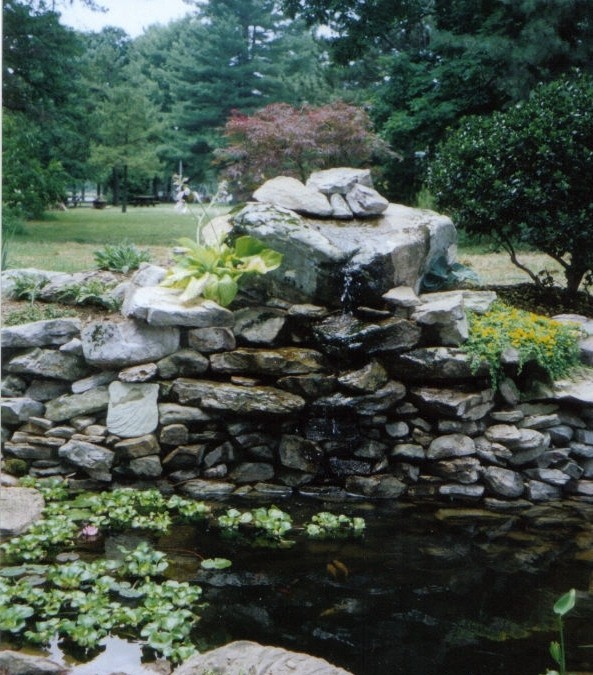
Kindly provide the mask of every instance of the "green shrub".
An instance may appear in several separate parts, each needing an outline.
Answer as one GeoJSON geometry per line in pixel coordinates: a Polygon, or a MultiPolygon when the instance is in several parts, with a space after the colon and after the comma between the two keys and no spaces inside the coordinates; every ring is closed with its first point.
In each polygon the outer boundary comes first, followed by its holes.
{"type": "Polygon", "coordinates": [[[471,357],[472,368],[476,371],[482,363],[487,362],[493,386],[497,386],[503,374],[502,358],[504,353],[510,349],[517,351],[519,362],[519,372],[527,361],[533,360],[547,372],[553,380],[564,376],[580,362],[579,342],[581,332],[577,325],[564,323],[496,302],[488,312],[482,315],[470,314],[469,319],[470,328],[469,338],[463,347],[471,357]]]}
{"type": "Polygon", "coordinates": [[[140,250],[133,244],[124,242],[119,244],[113,245],[106,244],[103,249],[94,252],[94,257],[99,269],[127,273],[132,270],[138,269],[142,262],[148,262],[152,259],[149,250],[140,250]]]}
{"type": "Polygon", "coordinates": [[[8,326],[13,325],[19,325],[42,320],[46,320],[69,317],[77,317],[76,311],[72,309],[67,309],[50,305],[44,306],[32,303],[20,309],[11,310],[3,320],[4,325],[8,326]]]}

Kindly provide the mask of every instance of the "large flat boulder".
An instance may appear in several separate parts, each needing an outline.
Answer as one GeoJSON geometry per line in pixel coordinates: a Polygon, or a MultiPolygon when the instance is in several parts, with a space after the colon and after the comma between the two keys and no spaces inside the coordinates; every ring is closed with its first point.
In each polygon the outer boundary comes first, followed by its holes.
{"type": "Polygon", "coordinates": [[[11,487],[0,490],[0,536],[14,536],[23,532],[40,518],[45,505],[43,495],[33,488],[11,487]]]}

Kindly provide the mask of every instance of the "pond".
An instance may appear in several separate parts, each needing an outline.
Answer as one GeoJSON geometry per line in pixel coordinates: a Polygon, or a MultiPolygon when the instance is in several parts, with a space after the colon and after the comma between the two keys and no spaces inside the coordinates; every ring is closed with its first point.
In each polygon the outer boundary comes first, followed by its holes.
{"type": "MultiPolygon", "coordinates": [[[[532,507],[520,513],[495,513],[471,508],[414,504],[324,504],[317,502],[279,503],[299,523],[322,509],[366,518],[364,537],[322,540],[294,537],[296,543],[287,549],[255,546],[244,538],[223,538],[218,530],[202,525],[180,525],[151,543],[170,557],[169,577],[202,585],[207,604],[193,637],[203,650],[240,638],[318,655],[358,675],[390,674],[463,675],[537,675],[555,667],[547,647],[558,635],[553,603],[571,587],[577,590],[577,605],[565,620],[570,671],[593,671],[593,505],[575,503],[532,507]],[[229,569],[208,571],[200,569],[200,558],[227,557],[234,563],[229,569]]],[[[79,665],[54,642],[50,651],[52,658],[70,663],[76,675],[100,675],[117,671],[135,675],[143,673],[141,644],[107,637],[105,649],[93,662],[79,665]]],[[[112,552],[121,544],[135,545],[139,535],[109,535],[97,550],[82,551],[85,557],[112,552]]],[[[229,504],[214,506],[223,511],[229,504]]],[[[242,503],[240,509],[253,507],[242,503]]]]}

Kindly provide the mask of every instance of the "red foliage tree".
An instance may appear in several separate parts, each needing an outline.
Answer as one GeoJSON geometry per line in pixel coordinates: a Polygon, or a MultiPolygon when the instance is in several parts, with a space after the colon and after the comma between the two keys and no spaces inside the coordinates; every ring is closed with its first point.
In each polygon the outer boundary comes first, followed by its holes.
{"type": "Polygon", "coordinates": [[[362,108],[340,101],[320,107],[305,106],[296,108],[284,103],[271,104],[249,116],[234,111],[224,127],[228,145],[217,152],[217,159],[224,167],[224,175],[242,195],[249,193],[267,179],[280,175],[292,176],[304,181],[312,171],[339,166],[358,167],[368,165],[378,157],[392,154],[386,142],[373,132],[371,120],[362,108]]]}

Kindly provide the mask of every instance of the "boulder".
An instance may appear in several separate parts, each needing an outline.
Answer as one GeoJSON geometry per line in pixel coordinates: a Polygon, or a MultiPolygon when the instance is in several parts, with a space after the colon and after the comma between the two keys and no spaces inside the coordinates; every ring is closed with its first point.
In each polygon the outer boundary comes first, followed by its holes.
{"type": "Polygon", "coordinates": [[[37,377],[70,381],[78,380],[86,375],[89,370],[82,357],[75,354],[70,354],[50,349],[34,348],[24,353],[11,359],[6,366],[7,372],[37,377]]]}
{"type": "Polygon", "coordinates": [[[436,459],[464,457],[470,455],[474,455],[476,451],[475,442],[468,436],[461,434],[449,434],[451,435],[440,436],[431,442],[427,452],[427,458],[432,460],[436,459]]]}
{"type": "Polygon", "coordinates": [[[20,348],[39,347],[53,345],[63,345],[79,334],[80,330],[80,320],[73,318],[64,318],[62,319],[43,320],[15,326],[4,327],[0,332],[0,338],[3,348],[20,348]]]}
{"type": "Polygon", "coordinates": [[[188,344],[191,349],[207,354],[222,351],[230,351],[236,348],[236,340],[233,331],[226,327],[209,327],[205,328],[199,328],[188,330],[188,344]]]}
{"type": "Polygon", "coordinates": [[[180,376],[190,377],[199,375],[205,372],[209,366],[209,362],[207,358],[192,349],[182,349],[160,360],[156,365],[161,378],[170,379],[180,376]]]}
{"type": "Polygon", "coordinates": [[[0,652],[0,672],[4,675],[67,675],[70,669],[47,658],[39,656],[31,655],[18,651],[4,650],[0,652]]]}
{"type": "Polygon", "coordinates": [[[302,653],[292,652],[278,647],[266,647],[250,641],[236,641],[206,653],[195,655],[173,671],[173,675],[204,675],[208,673],[224,673],[224,675],[242,675],[248,673],[254,675],[320,675],[349,675],[348,671],[334,666],[322,659],[302,653]]]}
{"type": "Polygon", "coordinates": [[[272,345],[276,340],[284,328],[286,321],[285,313],[280,310],[266,307],[247,307],[235,312],[234,334],[238,339],[248,343],[260,345],[272,345]]]}
{"type": "Polygon", "coordinates": [[[0,410],[3,424],[11,425],[15,425],[21,422],[25,422],[32,416],[43,416],[46,407],[42,403],[27,397],[14,397],[12,398],[3,398],[0,402],[0,410]]]}
{"type": "Polygon", "coordinates": [[[355,217],[360,218],[364,218],[378,216],[384,212],[389,206],[388,200],[381,196],[374,188],[368,187],[358,183],[345,195],[346,202],[355,217]]]}
{"type": "Polygon", "coordinates": [[[430,387],[418,387],[410,389],[412,396],[420,406],[433,414],[473,421],[481,419],[494,407],[494,393],[491,388],[479,390],[475,390],[464,388],[455,389],[430,387]]]}
{"type": "Polygon", "coordinates": [[[211,300],[202,299],[193,304],[184,305],[179,299],[180,291],[168,288],[151,286],[138,288],[128,295],[122,309],[122,313],[126,316],[143,320],[154,326],[178,326],[195,327],[232,326],[233,316],[231,312],[211,300]]]}
{"type": "Polygon", "coordinates": [[[45,505],[43,495],[33,488],[11,487],[0,490],[0,536],[12,537],[25,531],[35,522],[40,519],[45,505]]]}
{"type": "Polygon", "coordinates": [[[72,466],[85,472],[91,478],[102,481],[107,481],[111,480],[111,469],[114,462],[115,453],[109,449],[87,442],[72,439],[60,447],[58,452],[60,457],[69,462],[72,466]]]}
{"type": "Polygon", "coordinates": [[[126,367],[158,360],[175,352],[179,348],[180,334],[178,327],[168,326],[150,326],[135,321],[130,320],[118,322],[109,321],[90,323],[81,332],[84,356],[90,365],[106,369],[126,367]]]}
{"type": "Polygon", "coordinates": [[[309,473],[316,473],[320,467],[323,456],[323,454],[316,444],[299,436],[286,434],[282,436],[278,450],[281,463],[285,467],[309,473]]]}
{"type": "Polygon", "coordinates": [[[306,186],[329,196],[334,194],[345,195],[351,191],[355,185],[359,184],[366,187],[373,188],[373,183],[371,174],[369,169],[362,169],[346,167],[338,167],[319,171],[311,173],[306,183],[306,186]]]}
{"type": "Polygon", "coordinates": [[[517,498],[522,496],[525,490],[524,484],[520,474],[511,470],[499,467],[486,467],[482,474],[483,480],[493,493],[497,496],[508,498],[517,498]]]}
{"type": "Polygon", "coordinates": [[[386,364],[391,374],[401,379],[418,382],[437,381],[457,381],[461,382],[480,377],[486,377],[488,373],[487,365],[483,364],[476,370],[471,367],[469,355],[460,349],[452,347],[426,347],[413,350],[400,355],[397,359],[389,360],[386,364]]]}
{"type": "Polygon", "coordinates": [[[107,408],[109,399],[108,390],[106,386],[99,386],[95,388],[87,390],[79,394],[63,395],[47,403],[45,415],[48,419],[54,422],[64,421],[76,417],[103,411],[107,408]]]}
{"type": "Polygon", "coordinates": [[[418,291],[422,277],[437,257],[444,257],[452,263],[455,255],[456,232],[452,223],[446,216],[391,203],[380,216],[370,219],[339,220],[304,218],[289,209],[281,209],[265,203],[253,203],[248,205],[231,219],[234,233],[252,235],[284,255],[281,267],[259,279],[257,283],[273,294],[294,302],[310,302],[332,307],[341,307],[346,301],[352,304],[381,305],[383,301],[381,296],[393,287],[404,285],[418,291]]]}
{"type": "Polygon", "coordinates": [[[210,355],[210,363],[213,371],[220,373],[279,376],[284,375],[305,375],[323,370],[325,365],[324,356],[319,352],[308,348],[286,347],[285,348],[269,349],[242,348],[229,352],[210,355]]]}

